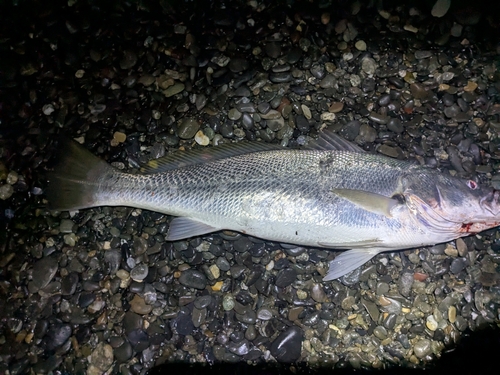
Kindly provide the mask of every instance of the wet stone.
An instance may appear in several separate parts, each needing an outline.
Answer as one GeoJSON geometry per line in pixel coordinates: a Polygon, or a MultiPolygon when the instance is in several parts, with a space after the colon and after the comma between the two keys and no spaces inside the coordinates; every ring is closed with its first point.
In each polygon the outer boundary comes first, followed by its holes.
{"type": "Polygon", "coordinates": [[[152,306],[146,304],[145,300],[138,295],[135,295],[133,299],[130,302],[131,310],[137,314],[143,315],[148,314],[152,311],[152,306]]]}
{"type": "Polygon", "coordinates": [[[122,344],[116,348],[114,348],[113,352],[115,357],[118,362],[125,362],[131,358],[133,354],[133,349],[131,345],[127,340],[123,340],[122,344]]]}
{"type": "Polygon", "coordinates": [[[315,302],[324,302],[326,297],[326,294],[323,289],[321,285],[322,284],[314,284],[312,288],[311,289],[311,296],[315,302]]]}
{"type": "Polygon", "coordinates": [[[136,281],[141,281],[145,279],[148,275],[149,267],[145,264],[139,264],[131,270],[130,275],[131,278],[136,281]]]}
{"type": "Polygon", "coordinates": [[[450,270],[453,274],[457,274],[464,270],[467,264],[465,258],[454,258],[450,266],[450,270]]]}
{"type": "Polygon", "coordinates": [[[56,259],[52,257],[46,257],[36,262],[33,267],[32,280],[29,284],[30,290],[34,293],[41,289],[45,288],[49,283],[55,275],[58,269],[58,263],[56,259]]]}
{"type": "Polygon", "coordinates": [[[291,268],[286,268],[278,272],[275,283],[277,287],[284,288],[290,285],[296,280],[297,276],[297,272],[295,269],[291,268]]]}
{"type": "Polygon", "coordinates": [[[273,356],[277,361],[282,362],[294,362],[300,358],[302,343],[304,336],[304,332],[299,328],[294,326],[289,328],[284,332],[279,335],[272,343],[270,347],[270,351],[273,356]]]}
{"type": "Polygon", "coordinates": [[[184,286],[201,290],[206,288],[207,283],[207,279],[205,275],[197,270],[187,269],[180,274],[179,281],[184,286]]]}
{"type": "Polygon", "coordinates": [[[73,230],[72,229],[74,225],[74,223],[72,220],[66,219],[62,219],[60,224],[59,231],[62,233],[72,233],[73,230]]]}
{"type": "Polygon", "coordinates": [[[200,124],[197,120],[193,118],[187,117],[182,120],[177,131],[178,136],[182,139],[189,139],[193,138],[200,128],[200,124]]]}
{"type": "Polygon", "coordinates": [[[257,311],[257,317],[258,319],[266,321],[272,319],[273,315],[273,312],[269,309],[265,307],[263,307],[257,311]]]}
{"type": "Polygon", "coordinates": [[[72,333],[71,325],[67,324],[57,324],[49,328],[46,339],[47,350],[53,350],[59,347],[65,343],[70,337],[72,333]]]}
{"type": "MultiPolygon", "coordinates": [[[[113,348],[108,343],[100,342],[94,350],[91,355],[89,359],[91,366],[95,368],[96,374],[106,372],[110,368],[112,364],[114,359],[113,348]]],[[[89,368],[88,374],[92,370],[89,368]]]]}
{"type": "Polygon", "coordinates": [[[428,355],[432,353],[431,346],[431,341],[426,339],[424,339],[416,342],[414,346],[413,350],[417,358],[423,358],[428,355]]]}

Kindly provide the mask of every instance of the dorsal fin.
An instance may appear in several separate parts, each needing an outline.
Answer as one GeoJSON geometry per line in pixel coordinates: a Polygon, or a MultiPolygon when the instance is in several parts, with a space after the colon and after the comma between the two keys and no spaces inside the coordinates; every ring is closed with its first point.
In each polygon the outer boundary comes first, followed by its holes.
{"type": "Polygon", "coordinates": [[[309,144],[304,149],[319,150],[348,151],[353,152],[365,152],[363,149],[349,141],[332,132],[331,130],[325,129],[319,133],[318,139],[309,142],[309,144]]]}
{"type": "Polygon", "coordinates": [[[148,174],[164,172],[189,166],[197,165],[216,161],[231,157],[242,155],[255,152],[278,150],[283,148],[276,144],[270,144],[262,142],[241,142],[237,143],[225,144],[218,146],[186,151],[179,151],[157,159],[150,160],[147,164],[140,168],[140,172],[144,174],[148,174]]]}

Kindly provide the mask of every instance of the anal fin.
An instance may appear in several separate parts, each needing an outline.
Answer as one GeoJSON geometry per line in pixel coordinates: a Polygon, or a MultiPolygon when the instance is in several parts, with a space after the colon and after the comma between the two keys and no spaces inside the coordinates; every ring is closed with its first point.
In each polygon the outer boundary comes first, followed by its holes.
{"type": "Polygon", "coordinates": [[[326,275],[323,280],[326,281],[337,279],[356,269],[361,266],[368,261],[381,252],[385,251],[385,249],[353,249],[344,252],[339,255],[333,260],[329,264],[329,269],[326,275]]]}
{"type": "Polygon", "coordinates": [[[170,222],[170,226],[166,238],[167,241],[175,241],[184,239],[203,235],[209,233],[215,232],[221,230],[221,229],[209,225],[192,219],[187,217],[176,217],[170,222]]]}

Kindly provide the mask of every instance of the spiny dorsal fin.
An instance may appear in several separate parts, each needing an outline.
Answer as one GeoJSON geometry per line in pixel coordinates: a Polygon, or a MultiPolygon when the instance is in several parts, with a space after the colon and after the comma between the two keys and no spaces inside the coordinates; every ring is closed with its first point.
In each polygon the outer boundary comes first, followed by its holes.
{"type": "Polygon", "coordinates": [[[304,149],[319,150],[342,151],[359,152],[365,153],[363,149],[349,141],[332,132],[331,130],[325,129],[319,133],[318,139],[309,142],[309,144],[304,149]]]}
{"type": "Polygon", "coordinates": [[[279,145],[260,142],[242,142],[238,143],[225,144],[213,147],[176,152],[157,159],[150,160],[146,165],[140,168],[140,172],[144,174],[148,174],[164,172],[190,166],[208,163],[232,157],[255,152],[284,149],[279,145]]]}

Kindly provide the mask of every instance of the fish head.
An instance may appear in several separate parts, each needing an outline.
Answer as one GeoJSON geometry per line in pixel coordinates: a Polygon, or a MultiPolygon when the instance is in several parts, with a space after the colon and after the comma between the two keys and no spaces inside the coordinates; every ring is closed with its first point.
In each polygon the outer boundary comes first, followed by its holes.
{"type": "Polygon", "coordinates": [[[475,233],[500,225],[500,191],[495,190],[490,187],[482,185],[473,180],[462,179],[433,171],[429,171],[407,177],[403,183],[404,195],[408,208],[422,221],[430,227],[436,230],[451,232],[459,236],[475,233]]]}

